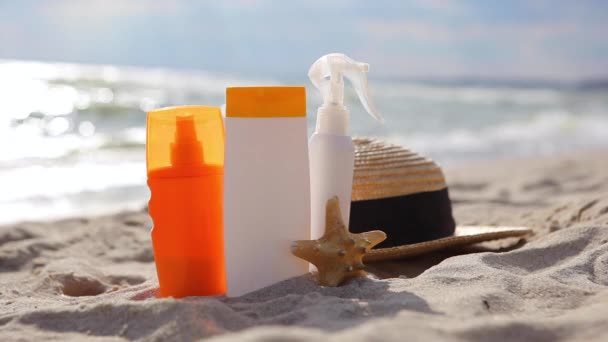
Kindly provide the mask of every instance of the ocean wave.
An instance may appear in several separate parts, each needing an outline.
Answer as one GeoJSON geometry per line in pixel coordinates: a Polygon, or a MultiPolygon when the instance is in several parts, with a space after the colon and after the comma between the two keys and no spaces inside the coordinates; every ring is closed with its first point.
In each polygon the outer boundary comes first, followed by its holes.
{"type": "Polygon", "coordinates": [[[479,129],[459,129],[430,132],[419,132],[406,135],[398,134],[391,134],[386,136],[387,140],[430,155],[439,160],[454,160],[488,158],[494,159],[515,156],[548,155],[585,148],[608,146],[608,115],[577,115],[563,111],[555,112],[542,112],[524,119],[506,122],[499,125],[494,125],[479,129]]]}
{"type": "MultiPolygon", "coordinates": [[[[138,204],[143,207],[148,195],[145,180],[145,113],[152,109],[170,105],[193,104],[222,105],[226,86],[269,85],[281,84],[279,80],[252,79],[197,71],[183,71],[166,69],[12,61],[0,61],[0,92],[4,95],[0,101],[0,204],[0,211],[7,214],[0,221],[34,218],[32,212],[40,213],[44,217],[78,214],[88,210],[96,212],[138,204]]],[[[557,153],[583,147],[608,147],[608,89],[595,87],[589,89],[570,87],[495,85],[432,83],[370,80],[372,96],[386,120],[386,125],[376,124],[363,110],[354,92],[348,87],[344,96],[351,113],[351,134],[382,137],[430,156],[441,162],[482,158],[499,158],[513,156],[557,153]]],[[[309,132],[313,132],[316,108],[321,104],[320,94],[313,87],[307,85],[307,96],[309,132]]]]}

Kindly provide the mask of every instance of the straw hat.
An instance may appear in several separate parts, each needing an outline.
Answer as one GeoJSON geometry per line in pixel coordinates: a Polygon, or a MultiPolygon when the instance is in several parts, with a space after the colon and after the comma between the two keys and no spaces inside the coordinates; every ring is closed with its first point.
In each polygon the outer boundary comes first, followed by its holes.
{"type": "Polygon", "coordinates": [[[531,233],[531,229],[520,227],[463,226],[456,226],[453,218],[447,185],[442,170],[434,161],[402,147],[374,139],[362,138],[355,138],[355,162],[349,230],[355,234],[375,229],[383,230],[387,235],[387,239],[365,255],[364,261],[376,261],[405,258],[451,247],[462,246],[492,240],[510,237],[519,237],[531,233]]]}

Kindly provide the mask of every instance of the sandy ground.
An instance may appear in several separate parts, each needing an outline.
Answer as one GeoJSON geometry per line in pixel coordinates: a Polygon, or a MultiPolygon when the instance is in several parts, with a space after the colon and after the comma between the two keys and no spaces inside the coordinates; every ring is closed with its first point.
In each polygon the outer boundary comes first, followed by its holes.
{"type": "Polygon", "coordinates": [[[323,340],[376,341],[429,340],[518,341],[605,340],[608,336],[608,151],[595,151],[553,158],[477,163],[451,167],[446,170],[457,223],[463,224],[527,225],[534,228],[536,235],[527,241],[511,240],[485,244],[458,251],[448,251],[404,261],[369,265],[375,276],[352,281],[340,288],[320,288],[306,275],[288,280],[239,298],[215,298],[157,299],[153,297],[157,284],[149,235],[151,224],[146,212],[134,212],[96,218],[80,218],[47,223],[22,223],[0,228],[0,340],[90,340],[119,341],[133,339],[187,341],[211,336],[225,341],[284,340],[294,341],[323,340]]]}

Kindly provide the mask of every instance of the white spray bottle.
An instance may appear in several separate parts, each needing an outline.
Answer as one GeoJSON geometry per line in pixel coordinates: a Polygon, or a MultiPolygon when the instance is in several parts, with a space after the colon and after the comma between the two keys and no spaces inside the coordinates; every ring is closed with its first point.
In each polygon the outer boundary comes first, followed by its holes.
{"type": "Polygon", "coordinates": [[[311,187],[311,239],[317,239],[323,235],[325,228],[325,210],[327,200],[337,195],[340,202],[340,207],[345,225],[348,227],[350,210],[354,163],[354,145],[351,137],[348,133],[349,121],[349,111],[344,105],[344,77],[350,80],[361,102],[369,114],[378,121],[382,123],[383,119],[371,101],[368,91],[367,76],[369,65],[355,61],[343,54],[337,53],[332,53],[319,58],[310,68],[308,75],[315,87],[321,92],[323,99],[323,105],[318,108],[315,133],[309,139],[309,155],[311,187]]]}

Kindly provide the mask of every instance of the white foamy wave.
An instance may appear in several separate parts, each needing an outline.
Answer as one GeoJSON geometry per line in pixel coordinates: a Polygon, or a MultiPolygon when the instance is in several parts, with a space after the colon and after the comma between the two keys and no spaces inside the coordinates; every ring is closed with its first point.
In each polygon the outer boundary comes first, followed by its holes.
{"type": "Polygon", "coordinates": [[[148,197],[148,191],[145,185],[146,181],[145,162],[141,151],[128,156],[123,153],[96,153],[85,157],[76,162],[65,162],[48,165],[31,165],[0,170],[0,186],[3,190],[0,194],[0,223],[18,221],[68,217],[76,215],[96,215],[120,210],[137,209],[143,207],[148,197]]]}
{"type": "Polygon", "coordinates": [[[85,162],[56,166],[29,166],[0,171],[1,186],[3,190],[0,194],[0,202],[5,202],[13,200],[52,198],[70,194],[74,194],[87,191],[92,192],[99,192],[114,188],[140,185],[145,184],[146,178],[145,164],[142,160],[107,163],[85,162]],[[28,182],[22,182],[25,178],[28,182]]]}
{"type": "Polygon", "coordinates": [[[566,112],[543,112],[525,120],[506,122],[500,125],[486,127],[482,129],[460,129],[437,132],[423,132],[406,135],[387,135],[387,140],[430,155],[437,159],[450,160],[466,158],[502,158],[511,156],[548,155],[571,150],[588,147],[608,146],[608,116],[579,116],[570,114],[566,112]]]}
{"type": "MultiPolygon", "coordinates": [[[[0,222],[108,212],[114,210],[142,207],[149,197],[145,179],[145,120],[147,111],[164,106],[188,104],[220,105],[225,102],[225,88],[229,86],[274,85],[281,83],[273,79],[249,79],[201,71],[181,71],[167,69],[11,61],[0,61],[0,189],[0,222]]],[[[386,119],[386,125],[375,124],[365,113],[355,93],[348,86],[345,95],[346,106],[351,110],[351,132],[355,135],[367,135],[384,137],[442,161],[556,153],[580,147],[608,145],[608,92],[604,89],[581,90],[552,87],[481,86],[369,80],[375,103],[386,119]]],[[[322,101],[316,89],[307,86],[307,95],[310,133],[314,129],[315,109],[322,101]]],[[[307,83],[304,73],[297,83],[307,83]]]]}
{"type": "Polygon", "coordinates": [[[555,89],[529,88],[524,89],[509,87],[454,86],[421,84],[413,83],[400,83],[389,82],[387,83],[373,84],[374,95],[394,99],[402,100],[432,101],[436,103],[444,103],[449,102],[489,104],[513,103],[523,105],[545,105],[555,103],[560,97],[560,91],[555,89]]]}

